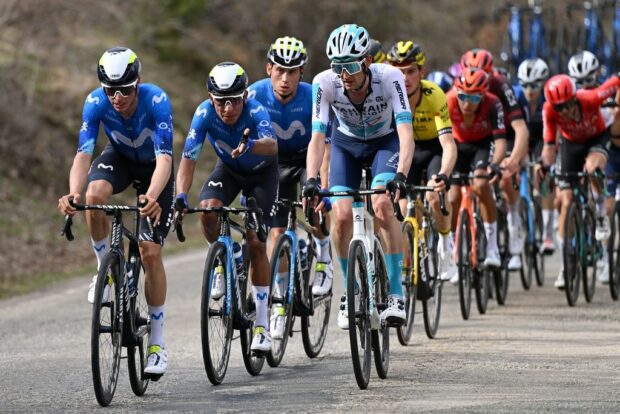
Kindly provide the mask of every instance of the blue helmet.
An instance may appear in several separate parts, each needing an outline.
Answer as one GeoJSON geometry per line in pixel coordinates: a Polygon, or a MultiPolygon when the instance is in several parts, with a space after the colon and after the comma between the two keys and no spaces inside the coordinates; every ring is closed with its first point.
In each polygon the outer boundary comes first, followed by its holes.
{"type": "Polygon", "coordinates": [[[448,73],[440,71],[435,71],[428,74],[427,80],[431,81],[435,83],[445,92],[446,92],[452,87],[453,83],[453,78],[448,73]]]}
{"type": "Polygon", "coordinates": [[[363,58],[369,54],[370,46],[370,37],[366,29],[355,24],[345,24],[333,30],[328,39],[326,47],[326,52],[327,56],[331,61],[342,62],[357,60],[363,58]]]}

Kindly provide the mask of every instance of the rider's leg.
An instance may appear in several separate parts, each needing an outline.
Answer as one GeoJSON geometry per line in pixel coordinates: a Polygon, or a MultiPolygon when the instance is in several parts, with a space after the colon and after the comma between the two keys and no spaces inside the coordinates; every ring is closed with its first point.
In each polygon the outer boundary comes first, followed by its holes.
{"type": "MultiPolygon", "coordinates": [[[[109,228],[108,220],[104,212],[93,210],[86,210],[86,219],[90,234],[93,250],[97,258],[97,267],[98,269],[103,258],[109,250],[110,244],[108,236],[109,228]]],[[[91,181],[88,185],[86,193],[86,204],[106,204],[112,195],[114,189],[109,181],[101,180],[91,181]]]]}
{"type": "MultiPolygon", "coordinates": [[[[494,265],[498,265],[499,256],[497,242],[497,210],[492,188],[488,180],[484,179],[473,179],[472,190],[477,196],[480,202],[480,207],[485,233],[487,240],[487,258],[485,263],[490,263],[494,265]]],[[[474,171],[474,175],[483,175],[487,173],[485,169],[479,168],[474,171]]]]}

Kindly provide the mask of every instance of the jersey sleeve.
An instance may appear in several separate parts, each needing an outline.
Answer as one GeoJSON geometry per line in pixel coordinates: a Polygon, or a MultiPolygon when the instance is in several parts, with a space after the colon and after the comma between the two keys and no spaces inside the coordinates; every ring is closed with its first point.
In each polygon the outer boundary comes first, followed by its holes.
{"type": "Polygon", "coordinates": [[[333,98],[333,86],[329,83],[330,81],[327,72],[322,72],[315,76],[312,85],[312,132],[319,132],[327,135],[327,131],[330,115],[330,103],[333,98]]]}
{"type": "Polygon", "coordinates": [[[499,97],[507,110],[508,111],[507,118],[511,121],[522,119],[524,119],[523,111],[517,99],[513,89],[507,81],[503,81],[501,85],[501,93],[499,97]]]}
{"type": "Polygon", "coordinates": [[[389,67],[386,70],[384,80],[384,90],[388,95],[388,97],[391,101],[396,125],[404,123],[412,124],[412,113],[410,107],[408,98],[406,94],[406,90],[402,73],[397,69],[389,67]]]}
{"type": "Polygon", "coordinates": [[[194,114],[185,143],[183,153],[183,158],[189,159],[195,161],[199,158],[207,133],[207,127],[209,123],[209,119],[213,116],[214,109],[207,99],[206,101],[199,105],[194,114]]]}
{"type": "Polygon", "coordinates": [[[92,91],[86,98],[84,104],[82,116],[82,122],[79,133],[78,145],[77,152],[93,155],[98,135],[100,119],[100,113],[102,109],[104,97],[100,96],[96,91],[92,91]]]}
{"type": "Polygon", "coordinates": [[[583,95],[589,102],[591,104],[595,106],[599,106],[606,100],[611,97],[615,96],[620,86],[620,77],[615,75],[611,77],[598,87],[592,90],[579,90],[583,95]]]}
{"type": "Polygon", "coordinates": [[[503,105],[499,100],[495,100],[490,107],[490,119],[492,127],[492,134],[494,140],[501,139],[505,138],[506,134],[504,114],[503,105]]]}
{"type": "Polygon", "coordinates": [[[555,114],[552,108],[550,103],[544,102],[542,113],[543,117],[543,139],[546,144],[554,144],[556,140],[557,132],[557,124],[555,114]]]}
{"type": "Polygon", "coordinates": [[[452,133],[452,125],[446,96],[442,89],[438,87],[433,89],[433,95],[437,95],[435,97],[436,108],[435,109],[435,123],[437,131],[438,136],[452,133]]]}
{"type": "Polygon", "coordinates": [[[155,156],[166,155],[172,156],[173,125],[171,105],[167,95],[162,89],[153,94],[151,104],[156,124],[156,127],[154,135],[154,144],[155,156]]]}

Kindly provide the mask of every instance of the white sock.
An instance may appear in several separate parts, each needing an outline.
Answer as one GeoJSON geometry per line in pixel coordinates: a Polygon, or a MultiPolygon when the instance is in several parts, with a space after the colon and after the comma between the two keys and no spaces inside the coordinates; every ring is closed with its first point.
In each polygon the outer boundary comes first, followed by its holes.
{"type": "Polygon", "coordinates": [[[109,238],[105,238],[99,241],[95,241],[91,238],[92,247],[97,259],[97,269],[99,269],[101,263],[104,257],[110,249],[109,238]]]}
{"type": "Polygon", "coordinates": [[[542,210],[543,224],[543,238],[546,239],[551,238],[551,235],[553,231],[553,210],[545,209],[542,210]]]}
{"type": "Polygon", "coordinates": [[[313,240],[314,240],[317,251],[316,250],[317,257],[317,261],[327,263],[331,263],[331,257],[329,249],[330,245],[330,237],[328,236],[323,239],[319,239],[315,236],[313,236],[313,240]]]}
{"type": "Polygon", "coordinates": [[[515,227],[516,227],[520,226],[521,222],[521,218],[519,212],[519,200],[516,201],[516,202],[512,204],[508,204],[508,211],[507,216],[509,225],[515,227]]]}
{"type": "Polygon", "coordinates": [[[601,194],[594,190],[592,191],[593,195],[593,198],[595,203],[597,216],[600,217],[605,216],[606,214],[605,197],[601,195],[601,194]]]}
{"type": "Polygon", "coordinates": [[[443,235],[445,234],[439,233],[439,234],[441,242],[443,243],[444,251],[452,251],[453,249],[454,242],[452,241],[454,240],[452,231],[448,232],[450,233],[443,235]]]}
{"type": "Polygon", "coordinates": [[[563,268],[563,262],[564,264],[563,257],[563,252],[564,242],[563,237],[559,237],[559,235],[557,238],[559,250],[561,255],[561,268],[563,268]]]}
{"type": "Polygon", "coordinates": [[[269,332],[268,310],[268,306],[269,286],[253,286],[252,289],[256,306],[256,314],[255,327],[259,326],[264,327],[269,332]]]}
{"type": "Polygon", "coordinates": [[[149,338],[149,345],[158,345],[163,348],[165,347],[163,335],[164,317],[164,305],[158,306],[154,306],[148,305],[148,311],[150,316],[151,330],[149,338]]]}
{"type": "Polygon", "coordinates": [[[277,287],[279,296],[284,297],[286,294],[287,283],[289,274],[287,273],[289,272],[278,272],[276,276],[277,287]]]}
{"type": "Polygon", "coordinates": [[[487,236],[487,252],[493,250],[497,250],[497,221],[491,223],[483,222],[486,238],[487,236]]]}

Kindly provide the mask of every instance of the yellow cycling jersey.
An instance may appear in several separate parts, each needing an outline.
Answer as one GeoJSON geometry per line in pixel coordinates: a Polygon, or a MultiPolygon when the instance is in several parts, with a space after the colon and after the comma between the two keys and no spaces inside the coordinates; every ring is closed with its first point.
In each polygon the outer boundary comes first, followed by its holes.
{"type": "Polygon", "coordinates": [[[419,103],[415,108],[413,119],[413,125],[416,141],[426,141],[436,139],[441,135],[452,132],[452,126],[449,113],[446,96],[442,89],[436,84],[427,80],[421,80],[421,98],[419,103]]]}

